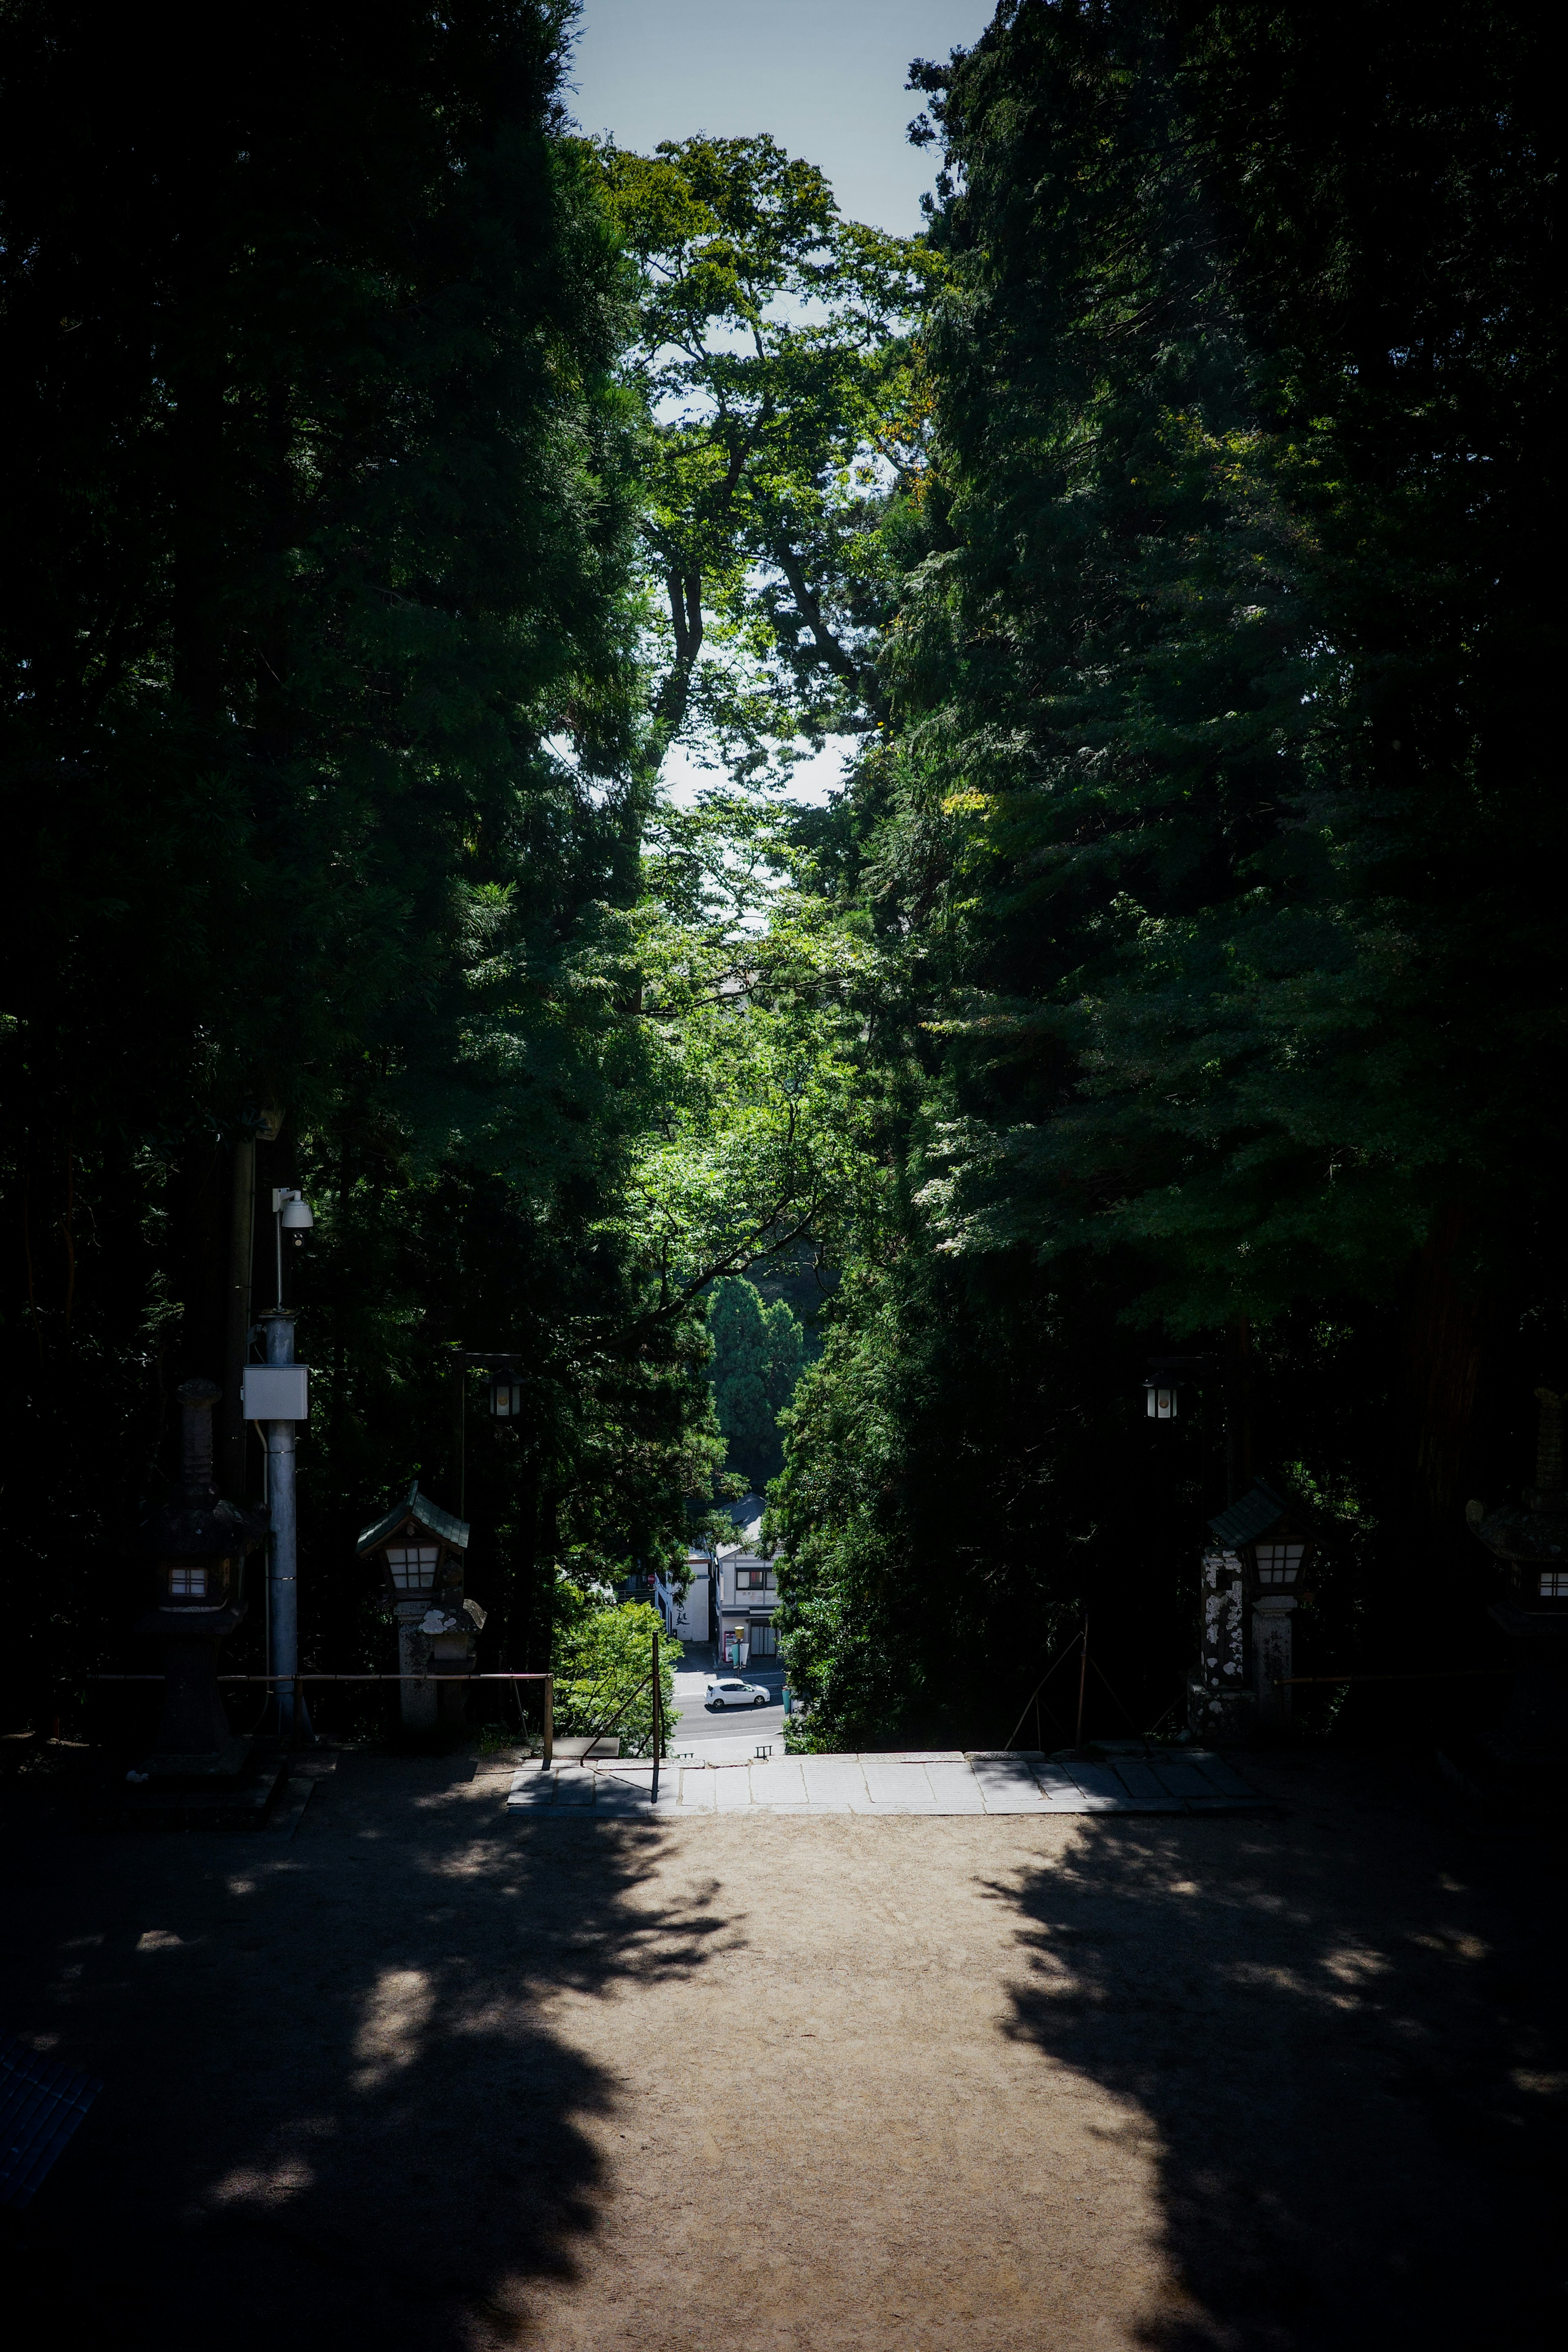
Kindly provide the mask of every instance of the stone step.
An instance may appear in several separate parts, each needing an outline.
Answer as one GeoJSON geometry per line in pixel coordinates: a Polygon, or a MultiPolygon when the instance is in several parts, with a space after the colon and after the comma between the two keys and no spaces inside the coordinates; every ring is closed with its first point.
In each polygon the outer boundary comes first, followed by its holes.
{"type": "MultiPolygon", "coordinates": [[[[773,1812],[942,1816],[979,1813],[1018,1815],[1112,1813],[1172,1814],[1254,1810],[1267,1805],[1226,1759],[1205,1750],[1169,1756],[1143,1751],[1093,1760],[1016,1751],[945,1751],[783,1756],[776,1753],[764,1760],[710,1762],[672,1759],[660,1766],[659,1815],[773,1812]]],[[[554,1762],[549,1771],[536,1759],[511,1774],[506,1802],[510,1812],[647,1817],[652,1807],[652,1762],[554,1762]]]]}

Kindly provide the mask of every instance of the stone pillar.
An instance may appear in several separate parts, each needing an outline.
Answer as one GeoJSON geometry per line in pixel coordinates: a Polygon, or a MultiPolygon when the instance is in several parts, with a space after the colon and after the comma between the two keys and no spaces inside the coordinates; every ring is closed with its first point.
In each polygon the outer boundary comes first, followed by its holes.
{"type": "Polygon", "coordinates": [[[1256,1598],[1253,1604],[1253,1654],[1258,1719],[1262,1726],[1278,1730],[1289,1727],[1293,1690],[1278,1687],[1279,1681],[1292,1675],[1294,1594],[1272,1593],[1256,1598]]]}
{"type": "Polygon", "coordinates": [[[1510,1600],[1492,1603],[1488,1612],[1509,1639],[1509,1658],[1514,1673],[1510,1702],[1501,1721],[1482,1744],[1501,1759],[1512,1763],[1533,1756],[1560,1758],[1568,1751],[1568,1614],[1548,1609],[1529,1610],[1510,1600]]]}
{"type": "MultiPolygon", "coordinates": [[[[398,1629],[398,1672],[403,1676],[429,1675],[432,1664],[432,1643],[422,1629],[422,1623],[429,1605],[424,1598],[412,1601],[400,1601],[395,1605],[398,1629]]],[[[440,1685],[433,1681],[405,1681],[399,1685],[401,1717],[405,1729],[433,1732],[437,1727],[440,1685]]]]}
{"type": "Polygon", "coordinates": [[[1199,1660],[1188,1684],[1188,1728],[1195,1738],[1231,1741],[1246,1738],[1250,1729],[1255,1700],[1246,1686],[1244,1643],[1243,1567],[1237,1553],[1213,1549],[1204,1555],[1199,1660]]]}
{"type": "Polygon", "coordinates": [[[157,1636],[164,1651],[163,1709],[154,1748],[144,1769],[155,1780],[234,1776],[245,1763],[251,1743],[231,1733],[217,1685],[217,1648],[247,1614],[240,1586],[243,1561],[264,1530],[266,1514],[244,1512],[219,1496],[214,1485],[214,1412],[222,1391],[208,1380],[185,1381],[177,1391],[183,1416],[183,1479],[178,1495],[143,1529],[143,1543],[155,1562],[157,1606],[139,1622],[139,1630],[157,1636]]]}
{"type": "Polygon", "coordinates": [[[403,1681],[400,1685],[401,1717],[405,1728],[417,1731],[455,1730],[463,1725],[468,1693],[462,1682],[433,1678],[468,1675],[472,1664],[475,1646],[473,1627],[462,1612],[449,1612],[424,1598],[395,1604],[398,1635],[399,1675],[431,1677],[422,1681],[403,1681]]]}

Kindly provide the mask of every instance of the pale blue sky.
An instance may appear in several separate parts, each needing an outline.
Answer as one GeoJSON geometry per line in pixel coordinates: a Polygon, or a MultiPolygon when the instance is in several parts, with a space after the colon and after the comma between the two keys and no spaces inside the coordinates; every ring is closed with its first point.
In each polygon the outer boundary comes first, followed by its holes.
{"type": "Polygon", "coordinates": [[[942,58],[974,39],[993,13],[994,0],[585,0],[574,70],[574,111],[584,131],[609,131],[621,146],[647,152],[659,141],[705,131],[721,137],[766,132],[827,173],[844,213],[899,234],[920,227],[919,197],[934,174],[933,152],[908,147],[903,131],[921,101],[904,88],[909,62],[917,55],[942,58]]]}
{"type": "MultiPolygon", "coordinates": [[[[749,136],[763,131],[826,172],[844,213],[898,234],[921,226],[920,197],[933,181],[934,152],[911,148],[903,135],[921,100],[903,87],[914,57],[942,58],[975,38],[993,14],[994,0],[586,0],[571,75],[574,111],[584,132],[608,131],[623,148],[649,152],[658,142],[706,131],[717,136],[749,136]]],[[[794,797],[820,800],[840,781],[844,758],[831,746],[795,772],[794,797]]],[[[665,781],[679,799],[720,778],[700,769],[678,748],[666,763],[665,781]]]]}

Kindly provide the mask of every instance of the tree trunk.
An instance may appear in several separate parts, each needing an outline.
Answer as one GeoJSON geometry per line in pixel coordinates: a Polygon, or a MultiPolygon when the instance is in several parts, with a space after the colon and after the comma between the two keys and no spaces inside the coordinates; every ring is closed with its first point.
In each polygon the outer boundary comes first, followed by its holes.
{"type": "Polygon", "coordinates": [[[1403,1384],[1407,1427],[1406,1454],[1412,1502],[1433,1528],[1452,1531],[1456,1513],[1462,1502],[1483,1351],[1487,1301],[1479,1287],[1467,1279],[1463,1260],[1465,1221],[1462,1210],[1453,1205],[1440,1212],[1410,1270],[1404,1315],[1403,1384]]]}

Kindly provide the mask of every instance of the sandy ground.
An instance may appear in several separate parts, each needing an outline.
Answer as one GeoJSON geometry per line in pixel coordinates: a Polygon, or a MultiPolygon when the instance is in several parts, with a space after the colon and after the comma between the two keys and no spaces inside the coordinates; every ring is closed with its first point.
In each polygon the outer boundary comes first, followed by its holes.
{"type": "Polygon", "coordinates": [[[89,1834],[42,1791],[8,1800],[3,2024],[106,2078],[107,2089],[28,2214],[3,2217],[12,2276],[43,2281],[52,2343],[194,2347],[545,2347],[545,2352],[981,2352],[1143,2346],[1165,2352],[1558,2346],[1565,2337],[1563,1914],[1559,1855],[1534,1833],[1453,1823],[1375,1763],[1279,1759],[1247,1769],[1283,1801],[1270,1820],[721,1818],[664,1825],[505,1817],[505,1776],[468,1780],[469,1765],[350,1755],[313,1798],[295,1838],[89,1834]]]}

